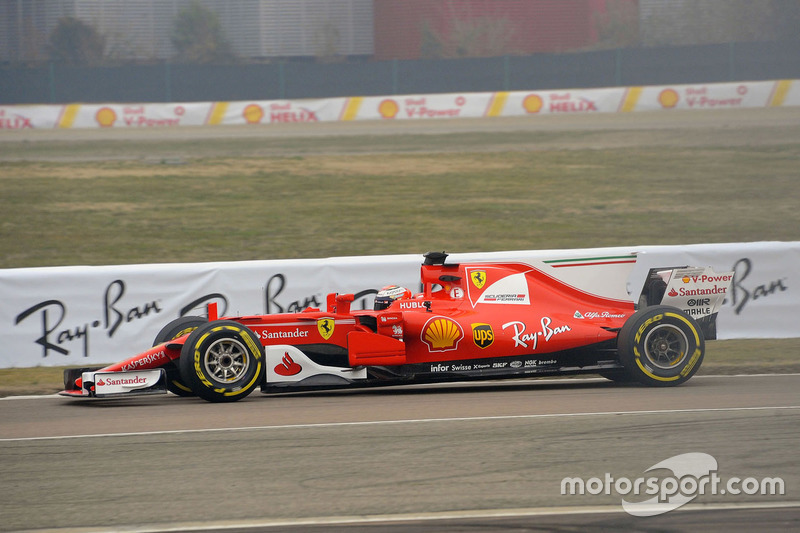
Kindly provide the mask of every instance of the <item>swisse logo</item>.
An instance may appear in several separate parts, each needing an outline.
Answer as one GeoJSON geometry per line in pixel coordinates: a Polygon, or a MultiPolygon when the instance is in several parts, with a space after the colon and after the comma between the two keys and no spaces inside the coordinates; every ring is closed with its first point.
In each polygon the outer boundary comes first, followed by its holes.
{"type": "Polygon", "coordinates": [[[494,332],[489,324],[482,324],[471,324],[473,335],[473,341],[479,348],[484,349],[490,346],[494,340],[494,332]]]}

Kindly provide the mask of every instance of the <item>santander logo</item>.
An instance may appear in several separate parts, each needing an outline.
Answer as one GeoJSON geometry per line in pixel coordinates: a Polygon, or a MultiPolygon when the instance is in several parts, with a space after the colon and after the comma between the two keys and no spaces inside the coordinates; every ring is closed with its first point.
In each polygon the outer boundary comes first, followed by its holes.
{"type": "Polygon", "coordinates": [[[282,376],[292,376],[296,375],[302,371],[302,367],[298,364],[289,356],[288,352],[286,352],[282,360],[282,363],[278,365],[274,368],[275,373],[282,376]]]}

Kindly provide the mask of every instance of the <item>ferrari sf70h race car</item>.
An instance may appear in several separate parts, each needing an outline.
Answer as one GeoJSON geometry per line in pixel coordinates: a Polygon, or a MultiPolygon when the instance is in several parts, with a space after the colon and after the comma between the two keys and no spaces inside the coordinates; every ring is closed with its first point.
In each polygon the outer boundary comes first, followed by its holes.
{"type": "Polygon", "coordinates": [[[590,293],[547,272],[545,268],[517,262],[448,263],[445,252],[426,253],[421,269],[421,293],[415,294],[401,287],[389,286],[377,293],[373,309],[352,310],[356,294],[328,294],[327,309],[307,308],[303,312],[220,318],[213,303],[208,307],[208,316],[183,316],[165,325],[155,338],[152,348],[121,362],[101,368],[81,368],[65,370],[65,390],[60,394],[71,397],[101,397],[172,392],[181,396],[196,396],[215,403],[241,400],[258,387],[265,393],[328,389],[348,387],[595,373],[617,381],[634,381],[653,386],[680,385],[696,373],[704,358],[705,340],[716,338],[715,318],[733,278],[733,273],[716,273],[709,267],[668,267],[650,270],[638,299],[617,299],[590,293]]]}

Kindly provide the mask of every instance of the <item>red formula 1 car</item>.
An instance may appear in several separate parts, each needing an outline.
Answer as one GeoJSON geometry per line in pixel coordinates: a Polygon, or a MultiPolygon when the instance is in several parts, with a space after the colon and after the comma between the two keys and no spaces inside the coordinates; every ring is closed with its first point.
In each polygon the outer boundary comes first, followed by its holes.
{"type": "Polygon", "coordinates": [[[577,288],[531,265],[513,262],[454,264],[446,262],[447,253],[427,253],[421,269],[422,292],[415,295],[403,288],[389,286],[376,295],[374,310],[351,310],[354,294],[328,294],[326,310],[310,308],[298,313],[218,318],[212,304],[207,317],[181,317],[164,326],[150,350],[105,368],[66,370],[64,396],[97,397],[170,392],[184,396],[195,395],[212,402],[237,401],[259,387],[264,393],[375,385],[598,373],[614,380],[636,381],[655,386],[681,385],[701,367],[706,338],[715,338],[715,316],[733,279],[732,273],[715,274],[710,268],[682,267],[651,269],[638,302],[599,296],[577,288]]]}

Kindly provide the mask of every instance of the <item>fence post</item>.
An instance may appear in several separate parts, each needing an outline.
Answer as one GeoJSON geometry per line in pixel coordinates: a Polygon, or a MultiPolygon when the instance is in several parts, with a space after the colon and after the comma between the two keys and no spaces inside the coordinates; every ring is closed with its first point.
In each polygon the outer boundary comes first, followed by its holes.
{"type": "Polygon", "coordinates": [[[398,61],[396,58],[391,60],[391,76],[392,90],[391,94],[395,96],[398,92],[398,61]]]}
{"type": "Polygon", "coordinates": [[[735,65],[735,43],[730,41],[729,46],[728,62],[729,64],[729,81],[735,81],[735,76],[736,72],[735,65]]]}
{"type": "Polygon", "coordinates": [[[171,69],[170,65],[169,60],[165,60],[165,69],[164,73],[165,79],[165,94],[166,102],[168,103],[172,102],[171,76],[171,69]]]}
{"type": "Polygon", "coordinates": [[[615,82],[616,86],[622,86],[622,49],[617,48],[615,52],[615,82]]]}
{"type": "Polygon", "coordinates": [[[285,99],[285,76],[284,61],[280,61],[278,65],[279,67],[279,99],[285,99]]]}
{"type": "Polygon", "coordinates": [[[510,57],[507,55],[503,55],[503,91],[509,91],[510,89],[511,70],[510,69],[510,57]]]}
{"type": "Polygon", "coordinates": [[[55,71],[54,64],[51,60],[49,63],[49,76],[48,74],[49,82],[49,93],[50,103],[53,104],[55,103],[55,71]]]}

